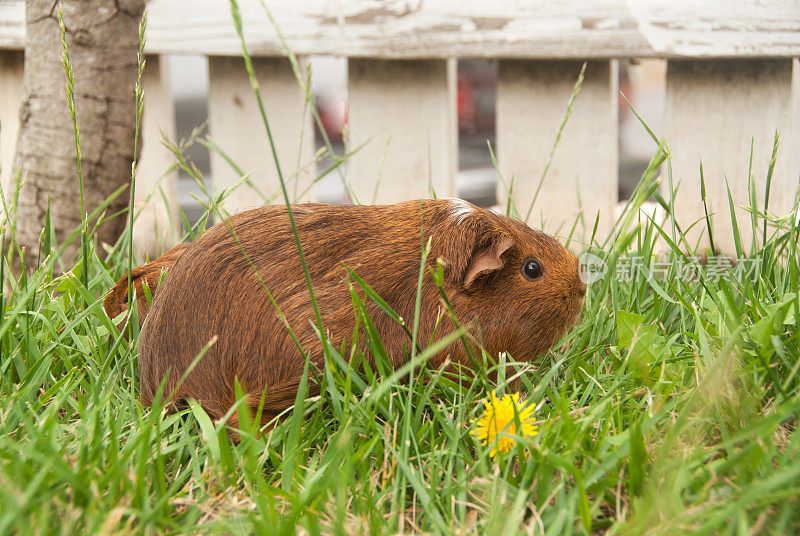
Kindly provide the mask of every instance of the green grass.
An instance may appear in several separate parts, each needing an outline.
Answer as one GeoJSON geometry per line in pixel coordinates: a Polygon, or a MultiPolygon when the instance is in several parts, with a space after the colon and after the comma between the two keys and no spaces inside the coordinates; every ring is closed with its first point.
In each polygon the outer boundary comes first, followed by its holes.
{"type": "MultiPolygon", "coordinates": [[[[448,379],[435,370],[417,370],[415,383],[381,371],[354,372],[347,364],[359,355],[330,347],[322,393],[265,436],[258,437],[246,426],[239,446],[197,406],[169,416],[138,403],[135,347],[122,338],[101,308],[101,296],[128,266],[124,238],[106,261],[90,240],[86,289],[80,262],[63,276],[53,277],[50,260],[25,281],[6,273],[5,312],[0,330],[0,533],[245,533],[293,534],[301,527],[309,533],[388,534],[402,530],[445,534],[574,533],[748,533],[793,534],[800,528],[800,437],[795,429],[800,381],[797,332],[798,302],[796,238],[799,229],[788,220],[750,257],[763,262],[758,280],[686,281],[673,270],[662,278],[621,282],[609,277],[591,285],[579,324],[538,364],[500,363],[497,382],[482,374],[448,379]],[[528,403],[536,405],[540,434],[525,442],[527,458],[514,451],[496,461],[468,434],[486,391],[510,392],[515,376],[528,403]]],[[[649,224],[622,229],[602,254],[613,272],[625,254],[651,258],[658,229],[649,224]]],[[[667,257],[677,267],[682,251],[674,249],[667,257]]],[[[370,321],[355,303],[366,333],[370,321]]]]}
{"type": "MultiPolygon", "coordinates": [[[[667,148],[660,148],[612,235],[592,239],[588,250],[606,260],[612,275],[632,256],[670,267],[664,275],[625,281],[609,276],[591,285],[579,323],[538,363],[499,362],[476,374],[453,377],[425,367],[425,351],[398,375],[384,369],[355,371],[362,349],[328,347],[321,395],[300,402],[269,434],[257,435],[242,413],[242,442],[237,444],[196,405],[173,415],[139,404],[135,344],[125,340],[102,310],[102,294],[128,269],[130,236],[126,234],[107,254],[86,231],[102,210],[95,211],[67,240],[87,235],[82,257],[62,276],[53,275],[61,259],[50,228],[45,229],[41,254],[26,256],[32,274],[16,277],[6,269],[15,247],[3,250],[1,270],[5,290],[0,318],[0,534],[254,534],[392,534],[396,533],[471,534],[796,534],[800,532],[800,436],[796,429],[800,381],[797,207],[783,219],[766,215],[753,200],[747,225],[757,239],[747,251],[736,238],[738,253],[760,262],[760,277],[687,280],[677,269],[696,250],[681,239],[681,228],[661,227],[638,217],[640,203],[654,195],[668,210],[673,206],[671,193],[657,194],[656,169],[670,166],[667,148]],[[488,389],[503,393],[519,390],[536,409],[540,433],[496,461],[469,433],[488,389]],[[656,254],[657,244],[667,244],[667,254],[656,254]]],[[[357,292],[353,304],[369,349],[379,356],[382,343],[372,333],[357,292]]],[[[225,195],[206,195],[207,215],[225,216],[219,207],[225,195]]],[[[178,146],[173,146],[179,166],[199,177],[178,146]]],[[[15,228],[13,205],[7,208],[9,230],[15,228]]],[[[201,232],[207,217],[189,235],[201,232]]]]}

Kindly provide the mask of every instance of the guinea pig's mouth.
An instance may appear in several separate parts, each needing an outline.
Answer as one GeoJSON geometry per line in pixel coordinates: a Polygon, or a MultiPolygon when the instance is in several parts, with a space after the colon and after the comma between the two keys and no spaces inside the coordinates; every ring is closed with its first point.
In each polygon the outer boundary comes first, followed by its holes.
{"type": "Polygon", "coordinates": [[[574,325],[576,323],[580,316],[580,314],[583,308],[584,303],[584,299],[582,298],[581,298],[574,310],[572,319],[570,325],[574,325]]]}
{"type": "Polygon", "coordinates": [[[576,323],[579,318],[584,305],[585,299],[585,294],[581,294],[578,298],[576,305],[572,308],[571,313],[568,317],[568,321],[567,328],[572,326],[576,323]]]}

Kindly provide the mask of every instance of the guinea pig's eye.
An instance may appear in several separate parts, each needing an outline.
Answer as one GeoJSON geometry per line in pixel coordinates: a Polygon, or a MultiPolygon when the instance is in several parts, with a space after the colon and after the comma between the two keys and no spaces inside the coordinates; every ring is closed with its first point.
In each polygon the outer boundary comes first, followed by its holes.
{"type": "Polygon", "coordinates": [[[522,268],[522,272],[525,277],[529,280],[535,280],[539,278],[543,275],[543,268],[540,262],[535,259],[528,259],[523,263],[522,268]]]}

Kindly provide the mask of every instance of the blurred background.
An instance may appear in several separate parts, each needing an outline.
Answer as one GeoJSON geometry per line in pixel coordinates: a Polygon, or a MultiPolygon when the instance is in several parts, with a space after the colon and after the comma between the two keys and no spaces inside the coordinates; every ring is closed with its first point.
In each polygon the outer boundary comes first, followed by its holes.
{"type": "MultiPolygon", "coordinates": [[[[732,248],[733,219],[713,216],[733,203],[736,218],[749,221],[752,207],[766,206],[779,217],[793,208],[800,163],[800,23],[796,2],[615,1],[574,6],[572,2],[380,1],[271,2],[274,27],[259,1],[241,2],[244,33],[290,199],[332,202],[390,203],[423,197],[457,195],[482,206],[493,206],[561,238],[588,241],[607,236],[661,142],[666,165],[653,169],[644,183],[649,200],[670,199],[670,215],[693,242],[702,237],[698,220],[712,220],[722,249],[732,248]],[[305,77],[321,118],[313,122],[305,77]],[[286,45],[298,56],[299,69],[286,56],[286,45]],[[582,79],[580,94],[572,89],[582,79]]],[[[224,195],[223,209],[231,213],[278,200],[280,184],[227,3],[214,0],[150,0],[148,9],[142,149],[136,201],[143,211],[135,232],[149,252],[175,242],[181,223],[177,206],[193,221],[210,195],[224,195]],[[174,154],[162,144],[190,139],[188,159],[203,177],[200,185],[174,170],[174,154]],[[139,197],[140,192],[158,192],[149,200],[139,197]]],[[[21,0],[0,2],[0,163],[13,157],[23,75],[24,6],[21,0]]],[[[745,228],[741,240],[750,242],[753,234],[745,228]]]]}
{"type": "MultiPolygon", "coordinates": [[[[495,206],[497,176],[487,144],[495,148],[497,65],[496,60],[464,59],[457,62],[458,171],[456,177],[459,196],[481,206],[495,206]]],[[[172,55],[166,58],[170,65],[170,86],[174,98],[178,139],[188,139],[195,129],[204,127],[208,119],[208,93],[209,83],[208,62],[206,56],[172,55]]],[[[344,57],[312,56],[310,60],[312,89],[326,133],[339,155],[344,151],[343,134],[347,127],[349,106],[347,61],[344,57]]],[[[656,133],[663,129],[666,62],[658,59],[644,59],[636,61],[619,61],[619,91],[624,94],[639,114],[656,133]]],[[[618,102],[619,138],[619,200],[628,198],[654,153],[655,145],[621,94],[618,102]]],[[[191,220],[200,216],[202,208],[193,195],[200,195],[199,189],[192,179],[182,172],[179,178],[179,203],[191,220]]],[[[330,173],[315,185],[315,197],[322,202],[346,203],[346,195],[339,176],[330,173]]],[[[208,150],[200,144],[192,144],[187,153],[202,172],[210,190],[213,183],[208,150]]],[[[556,132],[538,132],[531,128],[531,135],[555,137],[556,132]]],[[[324,159],[318,163],[318,174],[331,164],[330,160],[324,159]]],[[[319,148],[325,145],[318,129],[315,133],[315,144],[319,148]]]]}

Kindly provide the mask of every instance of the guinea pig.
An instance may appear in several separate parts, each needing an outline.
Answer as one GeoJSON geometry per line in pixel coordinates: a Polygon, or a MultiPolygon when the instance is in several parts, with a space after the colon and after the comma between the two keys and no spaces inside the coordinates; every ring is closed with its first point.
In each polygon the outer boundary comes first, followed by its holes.
{"type": "MultiPolygon", "coordinates": [[[[428,266],[443,265],[443,288],[460,323],[469,329],[469,337],[493,356],[505,351],[518,361],[530,361],[550,348],[578,318],[586,291],[576,258],[554,239],[517,221],[458,199],[412,201],[380,206],[291,205],[326,336],[336,348],[353,343],[355,320],[346,266],[353,270],[409,324],[414,315],[423,241],[431,240],[428,266]]],[[[149,406],[166,375],[164,399],[174,405],[193,397],[216,420],[224,416],[234,402],[235,378],[239,381],[253,411],[264,397],[262,424],[293,404],[306,362],[279,315],[278,308],[314,366],[323,366],[323,346],[312,326],[315,317],[286,207],[275,205],[244,212],[210,228],[186,248],[157,292],[138,340],[141,402],[149,406]],[[208,350],[183,381],[179,382],[191,363],[212,339],[208,350]]],[[[442,296],[427,269],[422,283],[418,341],[421,346],[457,328],[444,311],[442,296]]],[[[365,298],[365,305],[395,369],[407,361],[411,344],[407,332],[375,303],[365,298]]],[[[429,361],[429,366],[438,367],[446,360],[471,367],[471,358],[460,340],[429,361]]],[[[359,346],[373,366],[375,359],[359,346]]],[[[318,386],[310,382],[311,393],[318,393],[318,386]]],[[[235,412],[228,425],[238,423],[235,412]]]]}
{"type": "MultiPolygon", "coordinates": [[[[131,283],[136,293],[140,329],[150,308],[144,289],[145,284],[149,289],[151,298],[155,295],[159,281],[162,277],[188,247],[189,243],[181,243],[169,250],[165,254],[146,264],[135,268],[131,270],[131,283]]],[[[128,308],[129,297],[128,292],[128,274],[124,275],[112,288],[103,302],[103,306],[108,316],[113,319],[128,308]]],[[[121,331],[124,327],[125,321],[121,321],[117,326],[121,331]]]]}

